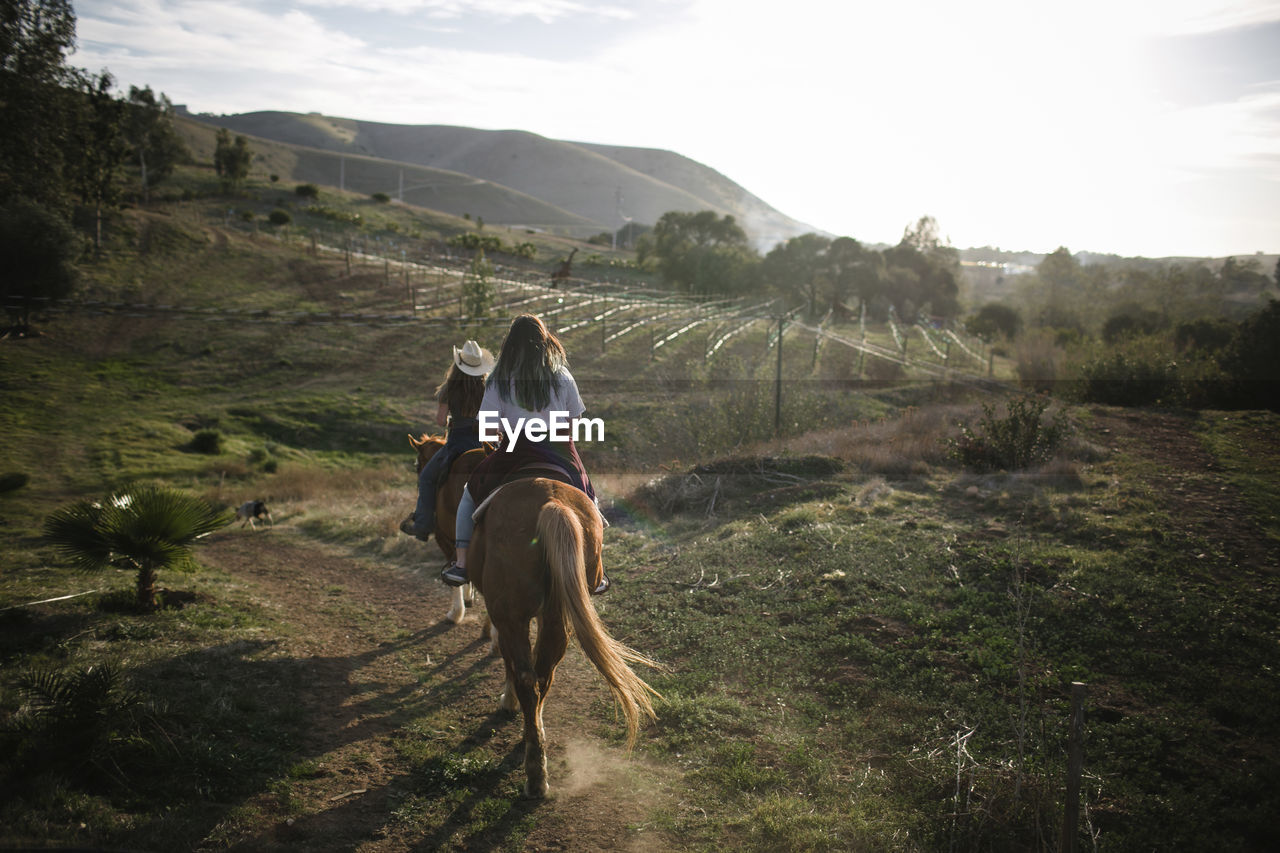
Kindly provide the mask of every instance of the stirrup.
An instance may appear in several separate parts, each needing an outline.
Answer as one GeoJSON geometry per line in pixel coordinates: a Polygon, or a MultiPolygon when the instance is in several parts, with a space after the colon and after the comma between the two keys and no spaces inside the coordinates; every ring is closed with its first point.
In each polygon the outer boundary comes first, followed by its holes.
{"type": "Polygon", "coordinates": [[[446,584],[452,587],[459,587],[469,582],[466,568],[459,566],[454,561],[441,572],[441,580],[446,584]]]}

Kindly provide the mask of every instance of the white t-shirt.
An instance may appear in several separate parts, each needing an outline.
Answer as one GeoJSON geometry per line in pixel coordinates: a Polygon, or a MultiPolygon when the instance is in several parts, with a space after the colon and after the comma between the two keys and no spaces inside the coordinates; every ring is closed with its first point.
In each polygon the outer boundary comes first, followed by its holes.
{"type": "Polygon", "coordinates": [[[480,406],[480,413],[496,412],[498,417],[505,419],[513,425],[520,418],[540,420],[550,425],[552,412],[566,412],[570,420],[579,417],[586,409],[580,397],[576,382],[567,368],[561,368],[554,376],[549,403],[544,409],[536,412],[524,409],[517,403],[513,387],[509,391],[510,400],[504,400],[493,382],[488,383],[480,406]]]}

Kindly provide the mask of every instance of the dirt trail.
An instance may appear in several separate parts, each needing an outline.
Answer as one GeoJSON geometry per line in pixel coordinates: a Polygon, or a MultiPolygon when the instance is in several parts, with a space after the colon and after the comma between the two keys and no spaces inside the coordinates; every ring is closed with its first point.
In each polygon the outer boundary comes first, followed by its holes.
{"type": "Polygon", "coordinates": [[[286,808],[276,793],[262,791],[247,804],[267,817],[255,826],[234,832],[238,849],[281,849],[391,851],[509,847],[516,838],[524,850],[663,849],[662,839],[632,827],[643,825],[660,787],[653,769],[625,756],[618,746],[593,736],[592,707],[610,701],[604,683],[573,645],[562,664],[545,711],[552,799],[539,803],[510,798],[513,780],[523,781],[520,720],[494,713],[503,681],[501,659],[487,657],[476,609],[458,627],[444,620],[449,597],[434,577],[435,557],[417,573],[358,560],[278,528],[253,534],[229,531],[211,539],[201,550],[201,559],[242,581],[260,602],[294,630],[281,640],[276,653],[307,663],[311,678],[299,700],[309,733],[300,756],[319,765],[315,776],[295,783],[293,803],[286,808]],[[418,785],[396,744],[411,723],[446,704],[455,710],[448,731],[420,733],[438,749],[445,745],[462,755],[477,748],[501,758],[500,772],[489,774],[441,825],[417,826],[392,814],[418,785]],[[473,818],[483,800],[506,797],[510,810],[477,837],[473,818]]]}

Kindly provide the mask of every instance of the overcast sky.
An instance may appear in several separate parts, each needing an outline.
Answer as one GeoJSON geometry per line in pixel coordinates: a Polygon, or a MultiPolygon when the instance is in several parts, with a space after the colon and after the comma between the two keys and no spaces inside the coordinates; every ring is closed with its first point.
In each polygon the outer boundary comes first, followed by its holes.
{"type": "Polygon", "coordinates": [[[1049,251],[1058,248],[1148,256],[1280,253],[1280,0],[1076,0],[1072,3],[973,0],[384,0],[77,0],[78,66],[112,71],[121,87],[149,85],[196,112],[309,111],[372,121],[528,130],[551,138],[670,149],[715,168],[773,206],[819,230],[872,242],[897,242],[908,222],[931,214],[954,245],[1049,251]]]}

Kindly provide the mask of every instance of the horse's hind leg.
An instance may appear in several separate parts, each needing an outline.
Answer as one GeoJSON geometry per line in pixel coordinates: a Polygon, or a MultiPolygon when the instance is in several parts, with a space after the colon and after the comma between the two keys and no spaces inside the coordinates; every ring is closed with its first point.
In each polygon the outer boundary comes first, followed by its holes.
{"type": "Polygon", "coordinates": [[[558,614],[544,614],[538,618],[538,635],[534,653],[534,665],[537,678],[537,688],[538,696],[536,714],[537,726],[545,742],[545,730],[541,714],[554,677],[555,670],[565,653],[567,647],[568,639],[563,618],[558,614]]]}
{"type": "Polygon", "coordinates": [[[535,687],[538,679],[532,665],[532,653],[527,622],[523,631],[504,623],[499,635],[508,675],[508,691],[513,687],[523,712],[526,780],[524,794],[531,798],[544,798],[548,792],[546,773],[546,758],[540,721],[539,704],[535,687]]]}

